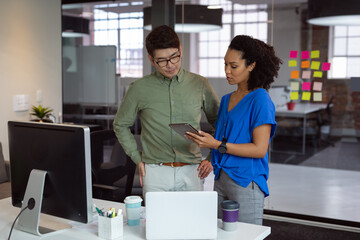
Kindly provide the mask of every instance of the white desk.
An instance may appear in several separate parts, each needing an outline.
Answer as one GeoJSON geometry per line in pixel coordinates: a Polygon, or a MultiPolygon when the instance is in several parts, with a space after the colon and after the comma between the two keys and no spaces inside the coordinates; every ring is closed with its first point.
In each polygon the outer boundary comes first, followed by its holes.
{"type": "MultiPolygon", "coordinates": [[[[49,239],[53,240],[74,239],[85,239],[89,240],[102,239],[97,236],[97,223],[95,220],[93,223],[85,224],[74,223],[74,227],[53,234],[42,238],[34,235],[19,231],[15,228],[12,233],[11,238],[12,240],[21,239],[21,240],[25,239],[29,240],[34,239],[49,239]]],[[[243,223],[238,223],[238,227],[237,231],[231,232],[227,232],[218,227],[218,239],[225,239],[232,240],[236,239],[249,240],[259,240],[263,239],[269,235],[271,230],[270,227],[256,225],[243,223]]],[[[12,207],[10,198],[0,200],[0,239],[7,239],[12,223],[17,215],[20,211],[20,208],[12,207]]],[[[130,227],[125,224],[124,227],[124,234],[123,238],[118,238],[124,240],[145,240],[145,223],[142,219],[139,226],[130,227]]],[[[124,204],[101,200],[94,199],[94,203],[101,208],[106,208],[110,207],[121,208],[124,210],[124,204]]],[[[41,218],[47,222],[52,221],[67,223],[67,220],[42,214],[41,218]]],[[[221,220],[218,221],[218,226],[221,227],[221,220]]]]}
{"type": "MultiPolygon", "coordinates": [[[[307,116],[308,114],[320,111],[326,108],[328,104],[316,103],[296,103],[294,110],[289,110],[285,107],[276,108],[276,112],[275,113],[276,117],[297,118],[302,118],[303,120],[303,127],[302,146],[302,151],[299,153],[303,155],[305,154],[306,146],[306,126],[307,116]]],[[[298,152],[290,152],[295,154],[298,152]]],[[[277,150],[272,150],[275,151],[277,150]]]]}

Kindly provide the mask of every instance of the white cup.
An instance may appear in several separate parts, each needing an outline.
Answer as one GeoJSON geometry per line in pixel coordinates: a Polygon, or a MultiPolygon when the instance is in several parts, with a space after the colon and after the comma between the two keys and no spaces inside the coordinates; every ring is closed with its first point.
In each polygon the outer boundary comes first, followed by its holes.
{"type": "Polygon", "coordinates": [[[130,226],[134,226],[139,225],[140,221],[140,213],[142,198],[138,196],[127,196],[124,201],[126,206],[126,208],[127,224],[130,226]]]}

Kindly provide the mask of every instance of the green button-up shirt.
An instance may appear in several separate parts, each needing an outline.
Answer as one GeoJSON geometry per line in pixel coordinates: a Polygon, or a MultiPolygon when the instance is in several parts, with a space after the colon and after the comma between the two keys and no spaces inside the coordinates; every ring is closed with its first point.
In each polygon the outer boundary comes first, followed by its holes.
{"type": "Polygon", "coordinates": [[[200,121],[203,110],[210,124],[214,126],[216,119],[219,106],[219,100],[213,89],[206,78],[187,71],[181,68],[178,74],[171,81],[163,76],[157,71],[131,83],[115,117],[113,125],[117,137],[127,155],[137,164],[142,161],[146,163],[180,162],[189,163],[200,163],[202,159],[200,148],[195,144],[181,136],[169,127],[169,123],[189,123],[196,128],[200,130],[200,121]],[[138,112],[141,124],[141,132],[142,154],[138,151],[136,142],[130,130],[135,120],[138,112]]]}

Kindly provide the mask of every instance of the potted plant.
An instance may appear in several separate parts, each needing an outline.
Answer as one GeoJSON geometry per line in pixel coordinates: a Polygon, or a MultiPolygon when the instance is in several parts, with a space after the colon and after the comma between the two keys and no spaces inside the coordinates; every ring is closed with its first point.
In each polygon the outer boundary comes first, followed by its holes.
{"type": "Polygon", "coordinates": [[[293,102],[293,100],[290,100],[290,102],[287,102],[287,106],[288,110],[294,110],[295,106],[295,104],[297,103],[293,102]]]}
{"type": "Polygon", "coordinates": [[[31,121],[48,122],[54,122],[50,120],[49,117],[53,111],[54,110],[48,107],[43,107],[40,105],[38,106],[32,106],[32,112],[30,114],[38,118],[31,121]]]}

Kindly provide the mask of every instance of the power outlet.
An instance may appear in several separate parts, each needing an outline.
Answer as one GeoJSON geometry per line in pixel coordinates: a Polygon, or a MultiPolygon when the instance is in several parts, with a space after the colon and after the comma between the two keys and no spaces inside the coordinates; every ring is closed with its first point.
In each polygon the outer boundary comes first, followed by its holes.
{"type": "Polygon", "coordinates": [[[24,95],[14,95],[13,98],[13,108],[14,112],[28,111],[30,106],[29,103],[29,95],[28,95],[22,94],[24,95]]]}

